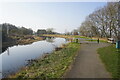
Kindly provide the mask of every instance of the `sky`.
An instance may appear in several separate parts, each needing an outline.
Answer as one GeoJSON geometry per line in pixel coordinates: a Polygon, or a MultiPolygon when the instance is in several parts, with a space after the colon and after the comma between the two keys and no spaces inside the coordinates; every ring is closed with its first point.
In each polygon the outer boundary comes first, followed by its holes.
{"type": "Polygon", "coordinates": [[[54,31],[61,33],[64,33],[66,31],[72,31],[73,29],[77,29],[85,19],[86,17],[87,16],[95,10],[106,5],[106,2],[2,2],[0,5],[0,15],[3,15],[1,16],[0,17],[0,24],[5,23],[9,23],[18,26],[23,26],[27,28],[31,28],[35,31],[37,31],[37,29],[41,29],[54,28],[54,31]]]}

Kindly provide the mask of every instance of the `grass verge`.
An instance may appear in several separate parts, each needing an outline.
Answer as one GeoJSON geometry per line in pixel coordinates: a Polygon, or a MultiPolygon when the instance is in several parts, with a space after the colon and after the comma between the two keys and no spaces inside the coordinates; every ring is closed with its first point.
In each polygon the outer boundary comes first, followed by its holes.
{"type": "Polygon", "coordinates": [[[21,70],[19,72],[14,75],[10,76],[10,78],[40,78],[44,79],[49,78],[59,78],[63,76],[63,75],[66,71],[66,70],[69,66],[73,60],[73,59],[75,56],[80,46],[79,44],[75,43],[69,43],[67,46],[59,51],[56,51],[52,53],[47,55],[47,56],[42,59],[37,59],[37,60],[32,62],[30,66],[28,66],[21,70]]]}
{"type": "Polygon", "coordinates": [[[98,54],[99,52],[100,57],[105,65],[106,69],[110,72],[113,78],[120,78],[120,51],[119,53],[115,47],[115,45],[112,45],[107,47],[101,48],[98,49],[98,54]]]}

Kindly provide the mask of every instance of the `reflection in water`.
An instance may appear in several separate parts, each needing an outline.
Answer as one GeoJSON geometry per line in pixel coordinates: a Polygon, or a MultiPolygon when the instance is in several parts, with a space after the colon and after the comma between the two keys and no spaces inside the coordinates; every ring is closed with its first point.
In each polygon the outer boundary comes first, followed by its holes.
{"type": "Polygon", "coordinates": [[[2,53],[7,50],[8,47],[11,47],[15,45],[19,45],[15,42],[2,42],[2,52],[0,53],[2,53]]]}
{"type": "MultiPolygon", "coordinates": [[[[19,43],[13,42],[12,43],[10,42],[3,43],[5,42],[2,43],[2,48],[0,46],[0,49],[2,49],[1,51],[3,52],[0,52],[0,54],[7,50],[8,48],[14,46],[15,45],[19,45],[19,43]]],[[[55,37],[50,37],[40,36],[42,39],[47,41],[48,42],[53,42],[54,38],[55,37]]],[[[31,44],[31,43],[30,42],[30,44],[31,44]]],[[[26,45],[26,44],[25,43],[25,45],[26,45]]]]}
{"type": "Polygon", "coordinates": [[[8,57],[10,55],[9,51],[9,47],[8,47],[7,51],[8,57]]]}
{"type": "Polygon", "coordinates": [[[54,41],[54,37],[48,37],[47,36],[46,41],[49,42],[53,43],[54,41]]]}
{"type": "Polygon", "coordinates": [[[1,54],[0,55],[0,62],[4,62],[5,63],[0,63],[1,66],[2,64],[2,71],[3,77],[7,77],[6,76],[17,71],[22,67],[26,65],[28,60],[39,58],[41,56],[45,53],[50,53],[54,50],[56,49],[54,48],[61,46],[61,44],[65,44],[66,42],[67,41],[63,38],[49,38],[49,40],[40,41],[32,43],[33,44],[25,45],[19,45],[11,47],[9,47],[6,51],[1,54]]]}

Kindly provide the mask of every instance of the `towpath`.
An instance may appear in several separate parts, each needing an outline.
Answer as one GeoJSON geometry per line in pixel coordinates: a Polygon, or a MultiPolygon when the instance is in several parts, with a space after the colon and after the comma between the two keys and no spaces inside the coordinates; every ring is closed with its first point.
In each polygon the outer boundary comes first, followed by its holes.
{"type": "Polygon", "coordinates": [[[101,43],[97,44],[99,43],[92,41],[87,41],[83,39],[81,39],[80,51],[79,51],[78,55],[77,55],[75,60],[72,65],[70,70],[68,70],[65,76],[65,78],[111,78],[110,73],[106,70],[104,65],[99,57],[99,54],[97,54],[97,49],[103,47],[110,45],[111,44],[105,43],[101,43]]]}

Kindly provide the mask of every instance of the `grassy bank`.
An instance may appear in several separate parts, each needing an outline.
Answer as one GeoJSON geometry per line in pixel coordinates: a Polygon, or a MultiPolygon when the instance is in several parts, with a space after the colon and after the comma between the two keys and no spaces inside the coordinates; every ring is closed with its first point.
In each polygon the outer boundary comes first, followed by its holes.
{"type": "Polygon", "coordinates": [[[98,49],[98,54],[99,52],[100,57],[105,65],[106,69],[110,72],[113,78],[120,78],[120,52],[117,52],[117,48],[116,50],[115,45],[112,45],[110,46],[98,49]]]}
{"type": "Polygon", "coordinates": [[[47,78],[58,78],[62,77],[68,67],[73,60],[73,59],[75,56],[80,46],[79,44],[75,43],[70,43],[62,49],[58,51],[56,51],[52,53],[47,55],[43,58],[37,59],[31,63],[31,65],[26,67],[23,69],[19,71],[19,72],[12,76],[9,77],[12,78],[44,78],[42,79],[47,78]]]}
{"type": "Polygon", "coordinates": [[[55,37],[68,38],[73,38],[73,36],[71,35],[62,35],[50,34],[43,34],[42,36],[55,37]]]}
{"type": "MultiPolygon", "coordinates": [[[[62,38],[83,38],[86,39],[87,41],[91,41],[91,39],[94,39],[92,41],[97,41],[98,39],[97,37],[93,37],[91,38],[91,37],[80,36],[80,35],[51,35],[51,34],[45,34],[43,36],[51,36],[51,37],[62,37],[62,38]],[[88,39],[88,40],[87,39],[88,39]]],[[[106,38],[99,38],[99,40],[100,42],[107,42],[108,41],[106,38]]]]}
{"type": "MultiPolygon", "coordinates": [[[[93,38],[89,37],[82,36],[76,35],[72,36],[76,38],[80,38],[89,39],[86,41],[96,41],[99,39],[97,37],[91,37],[93,38]]],[[[99,38],[100,43],[101,42],[107,42],[107,39],[105,38],[99,38]]]]}
{"type": "Polygon", "coordinates": [[[47,34],[42,35],[45,36],[56,37],[69,38],[80,38],[91,39],[91,38],[83,36],[77,35],[55,35],[47,34]]]}

